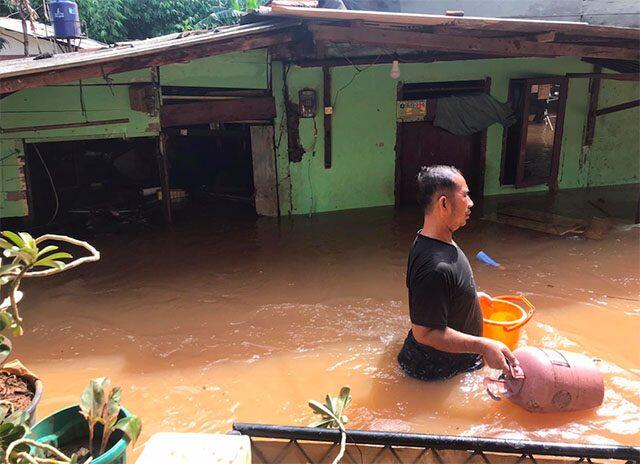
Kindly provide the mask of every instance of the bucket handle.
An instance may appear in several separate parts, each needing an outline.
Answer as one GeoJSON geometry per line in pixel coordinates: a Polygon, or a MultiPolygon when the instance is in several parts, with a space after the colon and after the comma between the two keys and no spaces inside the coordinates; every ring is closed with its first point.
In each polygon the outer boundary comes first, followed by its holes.
{"type": "Polygon", "coordinates": [[[526,306],[529,310],[526,317],[522,321],[510,326],[503,327],[505,331],[512,331],[517,329],[523,326],[532,318],[535,311],[535,307],[533,305],[525,296],[519,295],[515,296],[511,295],[505,295],[494,297],[494,299],[506,301],[511,302],[520,302],[526,306]]]}

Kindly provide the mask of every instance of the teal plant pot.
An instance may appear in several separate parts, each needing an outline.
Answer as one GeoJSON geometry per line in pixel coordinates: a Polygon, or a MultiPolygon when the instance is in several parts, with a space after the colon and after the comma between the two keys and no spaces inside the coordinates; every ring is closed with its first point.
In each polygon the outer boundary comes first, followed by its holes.
{"type": "MultiPolygon", "coordinates": [[[[79,406],[75,405],[58,411],[37,423],[31,430],[31,438],[39,442],[49,444],[57,448],[63,448],[68,445],[79,441],[86,444],[89,436],[87,421],[81,416],[79,406]]],[[[120,431],[114,431],[111,436],[107,445],[107,451],[90,462],[93,464],[126,464],[126,449],[130,440],[120,431]]],[[[102,427],[99,423],[95,429],[94,443],[99,443],[102,435],[102,427]]],[[[131,415],[126,409],[121,407],[119,418],[127,417],[131,415]]]]}

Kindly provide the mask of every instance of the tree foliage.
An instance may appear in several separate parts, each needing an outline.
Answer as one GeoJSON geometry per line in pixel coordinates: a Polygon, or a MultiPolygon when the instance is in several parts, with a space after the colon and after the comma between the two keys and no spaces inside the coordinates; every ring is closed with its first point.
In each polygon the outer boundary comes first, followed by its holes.
{"type": "MultiPolygon", "coordinates": [[[[128,40],[144,39],[180,31],[214,27],[237,23],[244,12],[265,4],[267,0],[76,0],[81,20],[86,27],[86,32],[90,38],[109,43],[128,40]]],[[[17,18],[16,9],[11,0],[0,0],[0,17],[12,14],[17,18]]],[[[42,18],[42,2],[31,2],[42,18]]]]}

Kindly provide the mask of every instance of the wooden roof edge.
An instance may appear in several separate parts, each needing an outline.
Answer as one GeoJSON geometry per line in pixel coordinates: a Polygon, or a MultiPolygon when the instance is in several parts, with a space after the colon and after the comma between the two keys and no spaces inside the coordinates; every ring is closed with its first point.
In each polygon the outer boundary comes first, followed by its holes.
{"type": "Polygon", "coordinates": [[[98,65],[132,57],[151,55],[169,50],[174,51],[178,49],[187,50],[192,47],[220,42],[257,35],[279,32],[285,29],[301,24],[301,21],[289,21],[275,20],[243,25],[217,32],[189,35],[161,41],[152,39],[147,43],[143,41],[110,48],[105,48],[88,51],[59,54],[49,58],[35,60],[31,57],[4,61],[0,71],[0,79],[52,71],[94,64],[98,65]]]}
{"type": "Polygon", "coordinates": [[[274,5],[271,9],[263,8],[257,13],[264,17],[294,17],[307,20],[366,21],[393,24],[404,26],[451,26],[461,28],[524,32],[543,32],[554,31],[562,33],[583,35],[589,37],[596,37],[619,38],[633,40],[640,40],[640,29],[627,27],[592,25],[587,23],[504,18],[459,17],[436,15],[382,12],[355,10],[338,10],[274,5]]]}

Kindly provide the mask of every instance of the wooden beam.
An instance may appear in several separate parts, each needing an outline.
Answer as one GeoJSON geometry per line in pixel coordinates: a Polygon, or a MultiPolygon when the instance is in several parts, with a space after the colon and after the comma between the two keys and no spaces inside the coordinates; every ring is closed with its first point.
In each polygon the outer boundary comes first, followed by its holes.
{"type": "Polygon", "coordinates": [[[535,35],[533,38],[538,42],[549,43],[554,42],[556,39],[556,32],[554,31],[549,31],[551,32],[547,32],[535,35]]]}
{"type": "MultiPolygon", "coordinates": [[[[586,129],[585,128],[584,145],[587,146],[591,146],[594,140],[596,124],[596,113],[599,99],[600,83],[601,82],[600,78],[591,78],[590,80],[589,95],[590,93],[586,129]]],[[[594,66],[594,74],[601,74],[601,67],[597,66],[594,66]]]]}
{"type": "Polygon", "coordinates": [[[549,57],[564,56],[592,57],[626,59],[640,59],[640,50],[621,48],[562,44],[556,43],[542,43],[530,41],[503,39],[495,39],[455,36],[448,35],[372,28],[349,28],[345,27],[310,24],[309,28],[313,31],[315,39],[335,43],[351,43],[427,50],[446,51],[508,56],[544,56],[549,57]]]}
{"type": "Polygon", "coordinates": [[[172,205],[169,178],[168,142],[167,134],[161,133],[158,139],[158,144],[156,152],[162,196],[163,214],[164,218],[167,223],[173,223],[173,218],[172,205]]]}
{"type": "Polygon", "coordinates": [[[151,114],[155,103],[155,99],[156,90],[152,84],[132,84],[129,88],[130,108],[135,111],[151,114]]]}
{"type": "Polygon", "coordinates": [[[332,96],[331,89],[332,89],[331,82],[331,68],[328,66],[323,66],[323,94],[324,134],[324,163],[325,169],[330,169],[332,165],[332,113],[333,111],[331,97],[332,96]]]}
{"type": "Polygon", "coordinates": [[[279,44],[292,41],[295,34],[288,32],[279,32],[232,39],[222,42],[198,44],[187,48],[155,50],[151,53],[139,56],[123,57],[116,60],[99,63],[88,63],[59,69],[54,72],[46,68],[30,74],[5,77],[0,80],[0,93],[2,94],[28,88],[64,83],[84,79],[102,77],[112,74],[174,63],[187,62],[200,58],[214,56],[232,52],[236,52],[268,47],[279,44]]]}
{"type": "Polygon", "coordinates": [[[640,80],[640,74],[636,73],[567,73],[566,76],[568,78],[578,78],[601,79],[607,79],[625,81],[636,81],[640,80]]]}
{"type": "Polygon", "coordinates": [[[272,120],[276,115],[275,102],[272,96],[247,98],[220,101],[210,100],[194,103],[182,103],[162,106],[160,114],[161,126],[165,127],[207,124],[214,122],[229,122],[267,120],[272,120]]]}
{"type": "Polygon", "coordinates": [[[596,116],[600,116],[616,112],[635,107],[640,106],[640,99],[632,101],[600,109],[596,111],[596,116]]]}
{"type": "Polygon", "coordinates": [[[299,57],[283,61],[290,61],[297,66],[305,68],[310,67],[320,67],[324,66],[337,67],[351,67],[355,65],[391,64],[394,60],[399,59],[400,63],[429,63],[443,61],[451,61],[472,60],[498,58],[503,58],[499,56],[457,53],[422,53],[422,54],[375,56],[336,57],[321,59],[308,59],[304,57],[299,57]]]}
{"type": "Polygon", "coordinates": [[[274,127],[271,125],[257,125],[250,127],[254,189],[255,189],[254,201],[257,214],[270,217],[277,217],[279,213],[278,188],[278,179],[276,165],[276,157],[274,143],[274,127]]]}
{"type": "Polygon", "coordinates": [[[36,131],[39,131],[85,127],[102,125],[121,124],[126,124],[131,121],[127,118],[119,119],[93,121],[89,122],[71,123],[34,126],[23,126],[5,129],[6,128],[0,128],[0,134],[36,131]]]}

